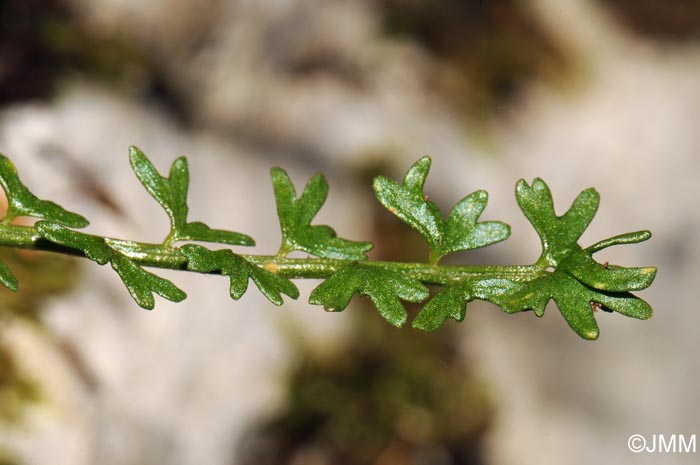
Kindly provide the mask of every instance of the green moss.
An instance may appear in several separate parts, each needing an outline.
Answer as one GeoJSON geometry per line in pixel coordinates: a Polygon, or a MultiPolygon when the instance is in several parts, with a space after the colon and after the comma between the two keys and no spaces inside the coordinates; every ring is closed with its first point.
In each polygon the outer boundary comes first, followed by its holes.
{"type": "Polygon", "coordinates": [[[350,337],[330,354],[319,354],[303,349],[288,379],[286,404],[280,414],[255,428],[243,445],[241,455],[242,463],[259,465],[296,463],[294,458],[313,451],[323,454],[328,464],[376,464],[378,457],[393,453],[398,448],[412,460],[403,463],[414,463],[415,458],[434,453],[450,456],[451,463],[480,463],[482,439],[490,423],[494,408],[485,384],[476,376],[471,366],[457,355],[454,335],[446,330],[439,335],[414,332],[410,334],[396,331],[374,318],[358,318],[350,337]]]}

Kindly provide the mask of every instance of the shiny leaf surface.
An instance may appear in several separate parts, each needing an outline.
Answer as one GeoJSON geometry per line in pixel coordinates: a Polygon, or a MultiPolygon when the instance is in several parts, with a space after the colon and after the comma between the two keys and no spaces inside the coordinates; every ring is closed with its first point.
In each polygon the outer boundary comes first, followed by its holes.
{"type": "Polygon", "coordinates": [[[180,302],[186,298],[186,294],[171,282],[165,279],[144,270],[129,259],[119,254],[115,254],[111,260],[111,266],[118,274],[132,297],[140,307],[149,310],[154,309],[155,301],[153,296],[154,292],[162,297],[174,302],[180,302]]]}
{"type": "Polygon", "coordinates": [[[152,163],[141,150],[132,146],[129,152],[131,165],[137,177],[150,194],[163,208],[168,216],[171,226],[171,230],[165,242],[170,243],[180,241],[197,241],[223,243],[233,245],[254,245],[254,240],[248,236],[240,233],[212,228],[200,222],[187,223],[188,212],[187,197],[189,185],[189,173],[186,158],[181,156],[172,163],[168,178],[161,176],[152,163]]]}
{"type": "Polygon", "coordinates": [[[466,282],[445,287],[426,304],[411,324],[414,328],[426,331],[433,331],[440,327],[449,317],[461,323],[465,317],[467,302],[478,299],[498,304],[503,296],[518,289],[521,286],[507,279],[487,279],[482,281],[466,282]]]}
{"type": "Polygon", "coordinates": [[[130,259],[108,245],[103,237],[91,235],[71,230],[62,226],[44,221],[36,223],[37,229],[45,239],[62,246],[81,251],[85,256],[101,265],[111,263],[112,268],[117,272],[130,294],[139,306],[149,310],[154,308],[155,302],[152,294],[156,293],[169,300],[177,302],[186,299],[186,294],[169,281],[144,270],[130,259]]]}
{"type": "Polygon", "coordinates": [[[435,263],[443,256],[449,253],[480,248],[506,239],[510,233],[510,227],[504,223],[496,221],[478,222],[479,217],[487,205],[488,195],[485,191],[477,191],[460,200],[452,210],[445,222],[437,205],[426,197],[423,191],[425,181],[431,165],[430,157],[424,157],[415,163],[406,174],[402,185],[381,175],[374,179],[374,189],[378,200],[390,211],[420,233],[427,242],[431,250],[431,262],[435,263]]]}
{"type": "Polygon", "coordinates": [[[17,279],[9,268],[6,264],[0,261],[0,281],[4,286],[13,291],[17,291],[18,287],[18,283],[17,279]]]}
{"type": "Polygon", "coordinates": [[[346,308],[354,294],[369,297],[379,312],[388,322],[397,327],[403,326],[407,318],[407,314],[400,300],[411,302],[420,302],[429,296],[428,289],[418,281],[405,276],[399,273],[355,262],[347,265],[336,272],[312,291],[309,300],[310,304],[321,305],[328,311],[341,311],[346,308]]]}
{"type": "Polygon", "coordinates": [[[56,223],[75,228],[83,228],[89,224],[88,220],[79,214],[68,211],[54,202],[38,199],[20,180],[15,165],[6,157],[0,153],[0,182],[6,194],[8,205],[5,222],[9,222],[16,217],[23,216],[49,220],[56,223]]]}
{"type": "Polygon", "coordinates": [[[627,292],[605,292],[588,287],[566,272],[557,271],[545,277],[540,278],[524,284],[515,292],[502,299],[500,303],[504,311],[511,313],[527,310],[533,310],[538,317],[543,315],[547,304],[550,300],[554,300],[562,315],[572,329],[583,338],[593,340],[598,338],[599,330],[594,316],[593,305],[598,304],[605,309],[640,319],[649,319],[653,313],[651,307],[643,300],[627,292]]]}
{"type": "Polygon", "coordinates": [[[366,259],[365,253],[372,248],[372,244],[368,242],[357,242],[337,237],[336,232],[328,226],[322,225],[311,226],[311,222],[325,202],[328,194],[328,185],[324,177],[320,174],[314,175],[309,181],[300,197],[296,198],[296,191],[287,173],[282,168],[273,168],[271,173],[282,235],[282,245],[280,250],[284,252],[295,250],[303,251],[320,257],[355,260],[361,260],[366,259]]]}
{"type": "Polygon", "coordinates": [[[276,275],[255,265],[250,263],[242,257],[227,249],[214,251],[198,245],[189,244],[179,248],[187,258],[187,270],[208,273],[216,271],[220,271],[222,275],[228,276],[230,280],[230,296],[236,300],[241,298],[247,290],[249,277],[267,298],[276,305],[283,305],[282,293],[287,295],[294,299],[298,298],[299,290],[290,280],[276,275]]]}
{"type": "Polygon", "coordinates": [[[599,194],[592,188],[585,190],[579,194],[568,211],[562,217],[555,214],[552,196],[549,188],[543,180],[536,178],[530,187],[522,178],[516,185],[516,199],[521,209],[539,235],[543,249],[540,261],[553,267],[574,248],[577,247],[577,242],[594,217],[599,204],[599,194]]]}
{"type": "Polygon", "coordinates": [[[82,251],[86,257],[96,262],[101,265],[108,263],[115,253],[105,242],[104,238],[71,230],[60,225],[45,221],[36,222],[36,228],[43,238],[60,245],[73,249],[82,251]]]}

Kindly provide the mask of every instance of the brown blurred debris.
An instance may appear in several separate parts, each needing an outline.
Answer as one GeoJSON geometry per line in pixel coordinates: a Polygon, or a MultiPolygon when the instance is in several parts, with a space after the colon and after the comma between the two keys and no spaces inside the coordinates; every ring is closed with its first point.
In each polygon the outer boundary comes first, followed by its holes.
{"type": "Polygon", "coordinates": [[[539,79],[552,81],[570,70],[572,56],[540,23],[536,15],[522,2],[514,0],[439,0],[428,2],[417,0],[382,0],[385,30],[390,34],[409,37],[421,44],[443,64],[435,78],[434,86],[463,111],[478,120],[500,113],[517,100],[521,91],[530,83],[539,79]]]}
{"type": "Polygon", "coordinates": [[[695,41],[700,40],[700,2],[696,0],[671,0],[667,1],[647,0],[598,0],[598,3],[607,8],[612,12],[617,20],[638,35],[662,41],[673,42],[695,41]]]}

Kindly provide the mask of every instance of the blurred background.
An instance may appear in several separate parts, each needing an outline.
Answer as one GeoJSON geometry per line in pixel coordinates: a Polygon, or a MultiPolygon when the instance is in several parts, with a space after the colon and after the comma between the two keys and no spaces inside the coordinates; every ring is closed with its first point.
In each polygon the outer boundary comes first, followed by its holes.
{"type": "Polygon", "coordinates": [[[518,209],[513,194],[515,181],[540,176],[550,184],[558,211],[563,212],[580,190],[594,185],[602,195],[600,212],[581,241],[586,245],[622,232],[650,229],[655,236],[648,243],[605,251],[597,259],[623,265],[660,267],[655,285],[640,295],[655,307],[655,317],[645,322],[598,312],[601,337],[596,343],[579,340],[552,306],[541,320],[530,313],[506,315],[490,304],[471,303],[464,323],[449,322],[433,334],[388,326],[362,298],[341,314],[329,314],[304,302],[314,282],[298,282],[303,297],[276,309],[253,288],[237,303],[229,299],[224,278],[162,272],[190,295],[178,305],[160,299],[152,313],[137,308],[110,269],[60,256],[1,250],[22,285],[17,295],[0,288],[0,464],[109,465],[426,465],[695,464],[698,454],[631,453],[626,444],[631,434],[700,434],[700,320],[696,296],[700,264],[700,125],[700,4],[695,0],[430,0],[1,0],[0,5],[0,151],[12,158],[31,190],[89,218],[92,232],[142,241],[161,241],[168,221],[128,168],[127,147],[137,144],[163,172],[176,156],[188,155],[191,174],[190,217],[254,236],[258,253],[273,253],[280,241],[268,169],[283,165],[299,186],[318,170],[329,177],[330,198],[315,222],[331,224],[342,237],[375,241],[374,259],[423,260],[427,251],[420,238],[373,201],[370,180],[377,174],[399,177],[421,155],[434,158],[425,191],[445,210],[476,188],[490,191],[485,218],[507,221],[514,231],[508,242],[454,257],[460,263],[532,263],[540,253],[537,237],[518,209]]]}

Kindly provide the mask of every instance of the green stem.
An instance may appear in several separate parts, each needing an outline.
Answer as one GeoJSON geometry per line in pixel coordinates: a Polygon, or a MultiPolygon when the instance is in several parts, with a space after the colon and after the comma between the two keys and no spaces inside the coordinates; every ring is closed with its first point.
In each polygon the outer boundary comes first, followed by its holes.
{"type": "Polygon", "coordinates": [[[433,249],[431,249],[431,250],[428,263],[432,266],[437,266],[439,261],[442,257],[440,253],[433,249]]]}
{"type": "MultiPolygon", "coordinates": [[[[424,283],[444,285],[467,280],[479,280],[503,278],[518,282],[526,282],[546,274],[544,268],[534,265],[498,266],[470,265],[445,265],[437,266],[426,263],[392,262],[382,261],[365,261],[367,265],[401,273],[424,283]]],[[[303,278],[322,279],[328,277],[353,260],[318,258],[288,258],[275,255],[240,255],[245,259],[254,264],[283,277],[295,279],[303,278]]],[[[108,244],[141,266],[180,270],[186,270],[187,258],[176,248],[155,244],[135,242],[112,238],[104,238],[108,244]]],[[[58,253],[77,256],[85,256],[80,250],[59,245],[43,239],[34,227],[15,225],[0,225],[0,246],[58,253]]]]}
{"type": "MultiPolygon", "coordinates": [[[[519,282],[529,281],[547,273],[535,266],[487,266],[445,265],[437,267],[426,263],[373,261],[363,262],[364,264],[403,274],[427,284],[435,284],[444,285],[471,279],[479,280],[501,278],[505,278],[519,282]]],[[[327,278],[343,266],[353,261],[321,258],[309,259],[287,258],[281,260],[274,256],[241,255],[248,261],[287,278],[327,278]]]]}

